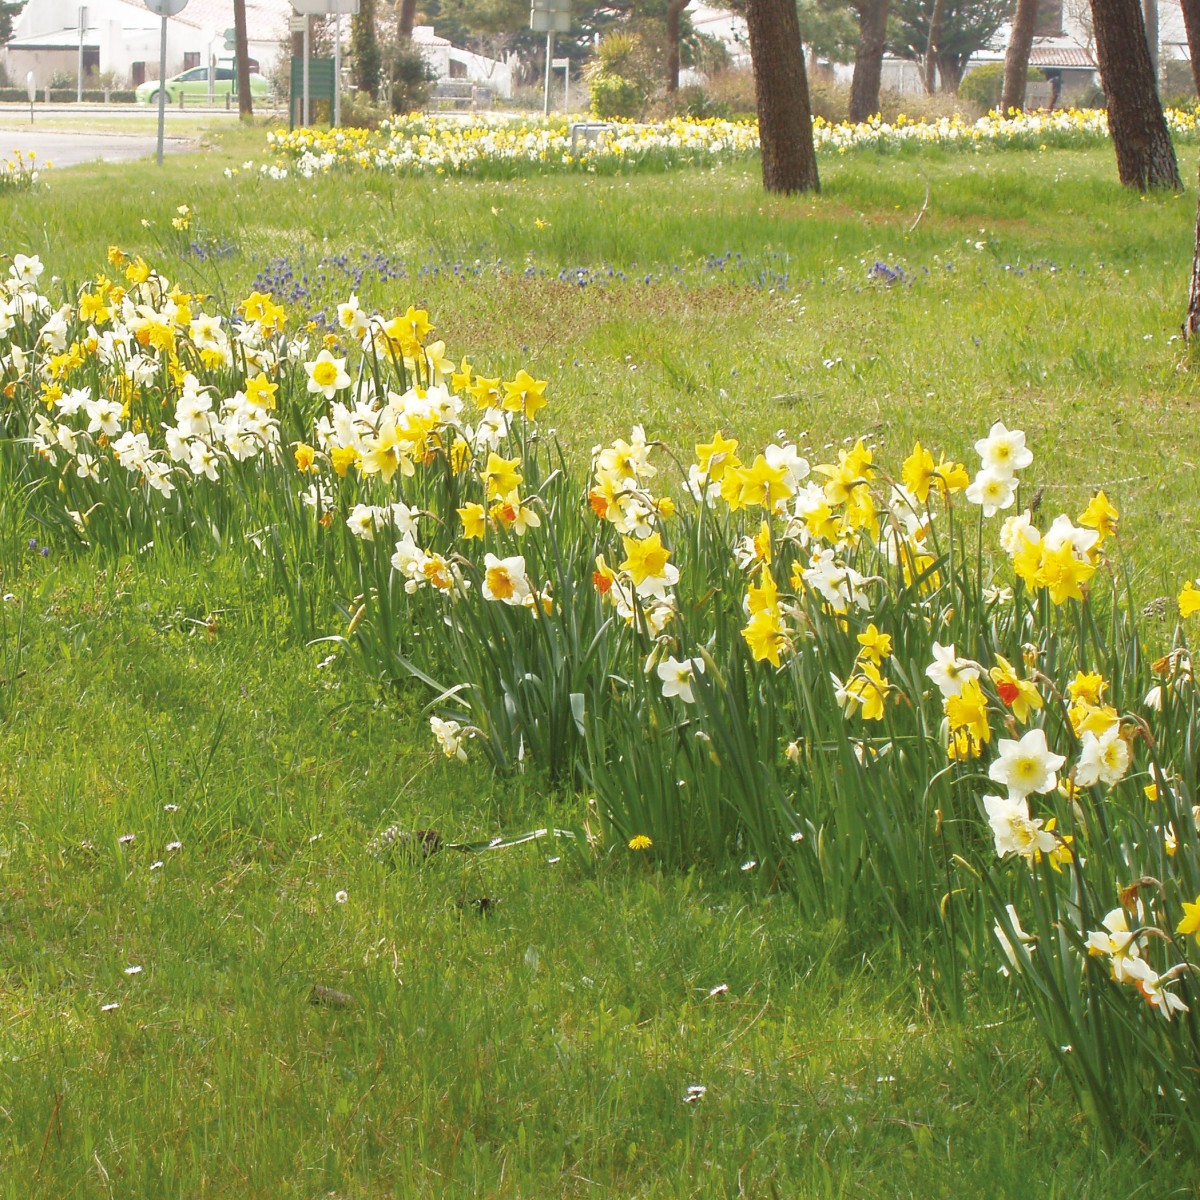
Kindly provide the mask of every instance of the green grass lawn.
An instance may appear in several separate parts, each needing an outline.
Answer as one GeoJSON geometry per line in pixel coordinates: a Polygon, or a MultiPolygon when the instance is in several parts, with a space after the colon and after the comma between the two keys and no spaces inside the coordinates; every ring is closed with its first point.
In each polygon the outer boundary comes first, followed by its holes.
{"type": "MultiPolygon", "coordinates": [[[[26,546],[23,529],[0,568],[0,1192],[25,1197],[1073,1196],[1193,1195],[1200,1176],[1171,1138],[1108,1152],[995,972],[968,978],[962,1017],[947,1018],[885,926],[868,937],[813,923],[791,900],[700,873],[660,875],[645,858],[595,861],[550,838],[488,852],[372,855],[370,839],[392,824],[469,842],[582,820],[582,801],[555,799],[535,773],[512,780],[446,761],[432,750],[417,691],[382,697],[345,657],[292,639],[285,607],[228,552],[190,561],[163,547],[116,567],[26,546]],[[352,997],[347,1005],[311,1004],[314,984],[352,997]]],[[[1198,573],[1194,365],[1175,337],[1186,300],[1195,196],[1142,198],[1119,190],[1110,151],[825,159],[820,198],[765,199],[753,165],[672,174],[473,182],[342,176],[275,183],[241,167],[264,156],[262,131],[234,130],[196,157],[55,172],[37,194],[0,195],[1,253],[37,253],[65,280],[97,273],[110,242],[152,259],[171,277],[235,301],[257,283],[303,318],[357,290],[366,306],[429,305],[454,359],[466,352],[492,375],[525,367],[552,382],[545,414],[575,458],[637,421],[681,451],[718,425],[755,445],[782,428],[820,454],[849,435],[870,434],[896,462],[916,436],[962,456],[995,418],[1026,429],[1049,504],[1077,507],[1100,484],[1117,503],[1135,588],[1149,598],[1198,573]],[[201,255],[184,249],[168,223],[180,203],[193,206],[201,255]]]]}

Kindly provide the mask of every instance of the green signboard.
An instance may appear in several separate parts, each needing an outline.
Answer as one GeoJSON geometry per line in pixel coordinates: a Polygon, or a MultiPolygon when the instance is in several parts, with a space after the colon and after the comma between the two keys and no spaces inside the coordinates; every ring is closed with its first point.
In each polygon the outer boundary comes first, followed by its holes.
{"type": "MultiPolygon", "coordinates": [[[[309,124],[332,124],[334,100],[334,58],[310,58],[308,66],[309,70],[309,124]]],[[[290,88],[289,128],[294,129],[305,124],[302,111],[304,62],[301,56],[293,56],[291,60],[290,88]]]]}

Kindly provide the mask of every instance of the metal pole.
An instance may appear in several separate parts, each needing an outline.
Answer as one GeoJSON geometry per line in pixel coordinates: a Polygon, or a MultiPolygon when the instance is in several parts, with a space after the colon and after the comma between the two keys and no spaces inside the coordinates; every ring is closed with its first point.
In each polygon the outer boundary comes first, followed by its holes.
{"type": "Polygon", "coordinates": [[[569,100],[569,73],[570,67],[568,58],[564,71],[564,111],[569,114],[571,110],[569,100]]]}
{"type": "Polygon", "coordinates": [[[334,127],[339,127],[341,122],[340,81],[341,59],[341,15],[340,10],[335,16],[334,74],[333,112],[332,123],[334,127]]]}
{"type": "Polygon", "coordinates": [[[306,128],[310,122],[309,77],[310,37],[311,17],[306,15],[303,36],[302,94],[301,124],[306,128]]]}
{"type": "Polygon", "coordinates": [[[84,45],[87,11],[86,7],[80,7],[78,11],[79,29],[79,36],[77,70],[77,103],[81,103],[83,98],[84,54],[84,45]]]}
{"type": "Polygon", "coordinates": [[[167,15],[162,15],[161,20],[161,27],[158,102],[158,121],[156,162],[161,168],[163,161],[166,99],[166,85],[165,65],[167,50],[167,15]]]}
{"type": "Polygon", "coordinates": [[[544,95],[544,115],[548,117],[550,110],[550,102],[553,52],[554,44],[554,30],[547,31],[544,95]]]}

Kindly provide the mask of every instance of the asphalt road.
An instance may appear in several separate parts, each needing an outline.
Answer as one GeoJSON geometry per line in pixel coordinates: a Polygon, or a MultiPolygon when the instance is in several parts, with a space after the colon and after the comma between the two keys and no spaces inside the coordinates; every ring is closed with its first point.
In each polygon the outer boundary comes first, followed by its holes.
{"type": "MultiPolygon", "coordinates": [[[[35,126],[22,129],[9,124],[0,117],[0,159],[11,157],[14,151],[20,150],[23,156],[35,155],[35,163],[51,162],[55,169],[96,161],[119,162],[152,156],[156,153],[157,139],[153,136],[116,134],[81,131],[40,130],[35,126]]],[[[194,147],[195,143],[189,139],[167,137],[163,140],[166,153],[177,153],[194,147]]]]}
{"type": "MultiPolygon", "coordinates": [[[[157,135],[145,132],[146,122],[154,122],[158,110],[144,105],[60,104],[37,103],[31,125],[28,104],[0,103],[0,160],[10,157],[19,148],[25,156],[34,151],[37,161],[49,161],[57,168],[98,161],[120,162],[155,155],[157,135]],[[141,127],[137,132],[118,132],[111,127],[123,125],[126,120],[137,121],[141,127]]],[[[196,104],[186,107],[168,106],[165,112],[165,153],[176,153],[196,148],[195,135],[199,127],[237,121],[236,106],[231,111],[222,106],[210,108],[196,104]]]]}

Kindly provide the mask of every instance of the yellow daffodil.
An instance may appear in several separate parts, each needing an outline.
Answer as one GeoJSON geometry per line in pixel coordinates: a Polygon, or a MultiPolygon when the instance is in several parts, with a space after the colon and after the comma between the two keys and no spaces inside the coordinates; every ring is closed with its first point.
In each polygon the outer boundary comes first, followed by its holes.
{"type": "Polygon", "coordinates": [[[471,502],[456,510],[462,523],[464,539],[483,539],[487,526],[487,513],[481,504],[471,502]]]}
{"type": "Polygon", "coordinates": [[[914,444],[913,451],[902,465],[902,482],[909,492],[922,504],[927,503],[931,486],[934,482],[935,467],[932,455],[919,441],[914,444]]]}
{"type": "Polygon", "coordinates": [[[948,753],[950,758],[960,760],[979,756],[983,746],[991,740],[991,734],[987,712],[987,702],[978,680],[972,679],[963,683],[960,694],[946,698],[945,705],[949,736],[948,753]]]}
{"type": "Polygon", "coordinates": [[[330,459],[334,470],[337,475],[344,478],[350,466],[356,465],[361,459],[359,452],[354,446],[348,447],[335,447],[330,450],[330,459]]]}
{"type": "Polygon", "coordinates": [[[1187,580],[1178,596],[1178,604],[1181,617],[1187,618],[1200,611],[1200,588],[1197,588],[1192,580],[1187,580]]]}
{"type": "Polygon", "coordinates": [[[754,613],[741,632],[755,661],[770,661],[777,669],[781,664],[781,651],[788,647],[790,643],[781,617],[776,608],[768,608],[754,613]]]}
{"type": "Polygon", "coordinates": [[[1066,687],[1067,692],[1073,702],[1084,702],[1093,706],[1101,704],[1108,685],[1103,676],[1097,673],[1086,673],[1079,671],[1071,682],[1066,687]]]}
{"type": "Polygon", "coordinates": [[[1058,550],[1044,550],[1037,578],[1038,584],[1048,590],[1052,602],[1057,605],[1065,603],[1067,599],[1084,600],[1082,586],[1095,574],[1096,565],[1077,558],[1070,543],[1065,542],[1058,550]]]}
{"type": "Polygon", "coordinates": [[[720,482],[728,467],[737,467],[739,464],[735,453],[739,444],[736,439],[725,439],[721,431],[716,431],[710,444],[696,444],[695,449],[699,473],[710,482],[720,482]]]}
{"type": "Polygon", "coordinates": [[[1043,700],[1035,685],[1030,681],[1020,679],[1009,661],[1002,656],[996,655],[996,665],[991,668],[989,675],[996,687],[999,697],[1003,703],[1011,709],[1016,720],[1022,724],[1027,724],[1032,711],[1043,707],[1043,700]]]}
{"type": "Polygon", "coordinates": [[[501,406],[508,411],[523,413],[526,418],[533,419],[538,411],[547,404],[544,394],[548,381],[535,379],[522,368],[513,380],[504,382],[505,393],[501,406]]]}
{"type": "Polygon", "coordinates": [[[619,565],[619,569],[628,573],[636,588],[649,579],[663,576],[671,552],[662,546],[660,535],[656,532],[644,539],[626,537],[622,539],[627,557],[619,565]]]}
{"type": "Polygon", "coordinates": [[[844,689],[845,699],[855,702],[859,706],[863,720],[882,720],[885,714],[885,702],[891,690],[891,685],[879,672],[873,662],[861,662],[859,671],[846,682],[844,689]]]}
{"type": "Polygon", "coordinates": [[[1116,535],[1119,517],[1118,511],[1110,503],[1102,489],[1092,499],[1079,519],[1079,525],[1096,530],[1099,535],[1098,546],[1108,538],[1116,535]]]}
{"type": "Polygon", "coordinates": [[[1200,945],[1200,895],[1195,902],[1183,902],[1183,917],[1176,926],[1176,933],[1185,936],[1194,936],[1200,945]]]}
{"type": "Polygon", "coordinates": [[[254,378],[247,378],[244,389],[244,393],[248,402],[253,405],[269,410],[274,410],[276,406],[276,395],[279,385],[268,380],[264,373],[260,373],[254,378]]]}
{"type": "Polygon", "coordinates": [[[468,385],[467,392],[471,395],[479,409],[486,409],[490,407],[500,407],[504,397],[499,378],[488,378],[476,376],[473,382],[468,385]]]}
{"type": "Polygon", "coordinates": [[[486,494],[489,499],[501,497],[518,488],[524,477],[518,469],[520,462],[520,457],[507,460],[490,451],[487,462],[479,477],[486,484],[486,494]]]}
{"type": "Polygon", "coordinates": [[[866,659],[878,666],[892,654],[892,640],[890,635],[881,633],[872,621],[863,633],[857,634],[857,641],[862,648],[859,653],[860,659],[866,659]]]}

